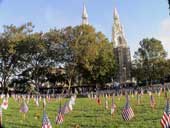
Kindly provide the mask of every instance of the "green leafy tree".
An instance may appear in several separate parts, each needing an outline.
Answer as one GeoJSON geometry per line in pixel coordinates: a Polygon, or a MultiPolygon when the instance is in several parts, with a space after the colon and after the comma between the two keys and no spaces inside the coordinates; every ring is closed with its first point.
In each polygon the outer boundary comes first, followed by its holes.
{"type": "Polygon", "coordinates": [[[68,78],[69,88],[74,83],[76,83],[80,85],[83,83],[88,83],[92,82],[96,84],[97,83],[104,83],[110,80],[113,75],[115,67],[113,52],[113,48],[111,44],[101,32],[96,32],[94,28],[92,26],[84,25],[82,26],[77,26],[73,28],[70,27],[65,29],[64,35],[65,37],[65,41],[70,49],[68,53],[67,53],[70,59],[65,63],[66,73],[68,78]]]}
{"type": "Polygon", "coordinates": [[[13,25],[8,26],[4,26],[4,31],[0,36],[0,70],[1,84],[5,93],[7,92],[8,88],[8,86],[12,78],[15,77],[18,72],[17,68],[18,60],[18,56],[16,54],[16,49],[15,49],[18,42],[25,38],[27,34],[31,33],[33,27],[31,23],[28,23],[21,26],[17,27],[13,25]]]}
{"type": "Polygon", "coordinates": [[[18,69],[19,69],[21,73],[19,76],[24,78],[28,79],[29,83],[35,86],[35,87],[39,92],[39,88],[45,80],[46,79],[45,75],[48,69],[48,68],[51,64],[51,59],[49,59],[48,52],[48,47],[47,43],[43,40],[42,35],[41,33],[35,33],[31,35],[30,35],[19,43],[16,48],[17,50],[17,54],[20,55],[19,58],[20,62],[18,65],[18,69]]]}
{"type": "Polygon", "coordinates": [[[152,84],[152,80],[154,80],[158,79],[163,76],[165,75],[163,74],[166,69],[165,66],[161,66],[160,68],[160,65],[163,65],[165,61],[165,58],[167,54],[162,45],[161,41],[157,40],[153,38],[151,39],[144,39],[141,41],[139,42],[140,46],[136,52],[135,51],[133,66],[133,76],[135,76],[138,81],[146,80],[151,84],[152,84]]]}

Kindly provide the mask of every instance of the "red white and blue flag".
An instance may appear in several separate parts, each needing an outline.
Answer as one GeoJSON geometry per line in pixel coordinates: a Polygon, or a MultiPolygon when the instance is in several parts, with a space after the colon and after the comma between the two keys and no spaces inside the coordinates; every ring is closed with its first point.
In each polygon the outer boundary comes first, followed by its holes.
{"type": "Polygon", "coordinates": [[[97,100],[97,104],[100,105],[101,105],[100,95],[99,97],[98,95],[97,100]]]}
{"type": "Polygon", "coordinates": [[[116,107],[115,103],[114,102],[114,97],[113,95],[112,100],[111,111],[111,115],[113,115],[115,111],[116,107]]]}
{"type": "Polygon", "coordinates": [[[42,128],[52,128],[51,122],[50,121],[45,111],[44,111],[42,123],[42,128]]]}
{"type": "Polygon", "coordinates": [[[8,98],[4,98],[2,103],[1,106],[2,108],[6,110],[8,107],[8,98]]]}
{"type": "Polygon", "coordinates": [[[126,103],[125,106],[122,111],[122,116],[125,121],[131,120],[134,116],[134,113],[130,105],[129,100],[127,95],[126,99],[126,103]]]}
{"type": "Polygon", "coordinates": [[[59,125],[63,123],[64,121],[64,113],[62,113],[61,107],[61,103],[60,105],[59,112],[58,111],[58,116],[56,118],[56,124],[60,124],[59,125]]]}
{"type": "Polygon", "coordinates": [[[150,104],[152,108],[154,108],[156,104],[155,100],[153,95],[151,93],[150,100],[150,104]]]}
{"type": "Polygon", "coordinates": [[[161,123],[162,128],[170,128],[170,110],[169,99],[167,99],[167,102],[164,113],[163,114],[162,118],[160,123],[161,123]]]}

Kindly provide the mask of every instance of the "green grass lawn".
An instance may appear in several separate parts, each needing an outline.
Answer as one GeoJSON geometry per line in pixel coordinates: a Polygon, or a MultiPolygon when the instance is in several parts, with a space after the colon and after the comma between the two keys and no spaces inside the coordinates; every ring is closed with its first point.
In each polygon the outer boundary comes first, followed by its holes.
{"type": "MultiPolygon", "coordinates": [[[[64,122],[62,126],[58,126],[55,124],[55,120],[59,106],[59,102],[55,99],[53,99],[47,103],[46,111],[49,118],[52,124],[53,128],[74,128],[76,124],[77,125],[78,125],[82,128],[159,128],[161,127],[160,122],[161,117],[162,117],[165,106],[165,102],[164,94],[160,97],[155,94],[154,96],[156,101],[156,107],[153,111],[150,106],[150,98],[147,94],[142,97],[142,101],[141,105],[137,105],[137,99],[136,97],[132,98],[130,95],[130,101],[132,109],[134,110],[135,116],[131,121],[126,121],[126,122],[122,119],[121,112],[125,104],[125,97],[122,97],[121,100],[118,100],[118,97],[114,97],[115,101],[117,107],[114,116],[110,116],[110,108],[109,110],[105,110],[104,103],[104,99],[102,99],[102,105],[98,106],[98,105],[95,100],[93,100],[86,98],[78,98],[77,97],[75,106],[73,107],[73,111],[68,114],[66,114],[64,118],[64,122]]],[[[3,123],[5,126],[5,128],[41,128],[43,111],[42,110],[42,102],[40,102],[40,107],[36,107],[35,103],[34,103],[32,99],[28,105],[29,107],[29,111],[27,114],[25,120],[24,119],[22,113],[19,112],[20,105],[19,103],[14,101],[12,97],[9,100],[9,105],[7,110],[3,110],[3,123]]],[[[64,99],[61,101],[62,105],[63,105],[65,101],[70,99],[64,99]]],[[[111,104],[111,97],[109,100],[109,107],[111,104]]]]}

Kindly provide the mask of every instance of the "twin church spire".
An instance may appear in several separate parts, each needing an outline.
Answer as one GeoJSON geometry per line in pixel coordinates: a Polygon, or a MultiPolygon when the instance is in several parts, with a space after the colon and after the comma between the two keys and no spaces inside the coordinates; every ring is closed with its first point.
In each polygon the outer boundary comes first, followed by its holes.
{"type": "MultiPolygon", "coordinates": [[[[127,47],[127,42],[125,37],[124,34],[123,27],[120,21],[119,15],[117,10],[115,7],[113,15],[114,19],[112,31],[112,41],[114,49],[115,61],[116,65],[118,65],[118,69],[115,78],[116,81],[122,83],[126,83],[127,81],[131,81],[131,61],[130,50],[128,46],[127,47]]],[[[87,25],[89,24],[88,20],[88,16],[86,8],[84,3],[83,7],[82,20],[82,25],[87,25]]]]}
{"type": "MultiPolygon", "coordinates": [[[[112,31],[112,41],[115,48],[118,47],[128,47],[127,44],[127,42],[124,35],[123,27],[120,21],[119,15],[117,10],[115,7],[114,12],[114,16],[113,14],[114,20],[112,31]]],[[[89,25],[88,16],[87,10],[85,4],[83,4],[82,20],[82,25],[89,25]]]]}

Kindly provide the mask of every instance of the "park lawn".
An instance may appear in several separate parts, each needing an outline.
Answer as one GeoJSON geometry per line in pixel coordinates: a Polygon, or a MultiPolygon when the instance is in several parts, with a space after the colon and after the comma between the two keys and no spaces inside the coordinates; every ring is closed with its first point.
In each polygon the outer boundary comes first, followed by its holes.
{"type": "MultiPolygon", "coordinates": [[[[135,116],[131,121],[125,121],[122,119],[121,112],[125,104],[125,98],[123,95],[120,100],[115,96],[114,100],[117,107],[113,117],[110,114],[110,108],[109,110],[105,110],[104,103],[104,98],[102,98],[102,105],[98,105],[95,100],[90,99],[86,98],[78,98],[77,97],[75,106],[73,106],[73,111],[65,115],[64,119],[64,123],[60,126],[59,126],[55,124],[55,120],[59,106],[59,101],[55,99],[52,99],[47,103],[46,112],[52,124],[53,128],[75,128],[76,125],[78,125],[82,128],[159,128],[161,127],[160,122],[161,117],[162,117],[166,102],[163,93],[160,97],[156,94],[154,94],[154,95],[156,102],[156,107],[153,111],[150,106],[150,96],[145,94],[142,98],[142,103],[139,105],[137,105],[137,99],[134,95],[133,99],[130,95],[130,101],[132,109],[134,110],[135,116]]],[[[3,110],[3,123],[5,126],[5,128],[41,128],[43,112],[42,106],[42,102],[40,102],[40,107],[36,107],[36,106],[32,99],[28,105],[29,107],[29,111],[27,114],[25,120],[21,112],[19,112],[20,104],[17,102],[12,98],[10,98],[9,101],[9,105],[7,110],[3,110]]],[[[64,102],[70,99],[62,99],[61,104],[64,105],[64,102]]],[[[109,100],[109,107],[111,104],[111,97],[109,100]]]]}

